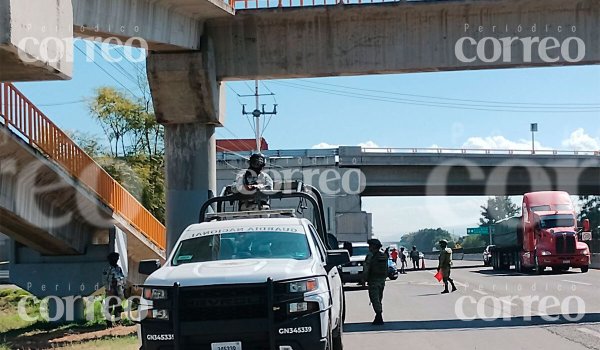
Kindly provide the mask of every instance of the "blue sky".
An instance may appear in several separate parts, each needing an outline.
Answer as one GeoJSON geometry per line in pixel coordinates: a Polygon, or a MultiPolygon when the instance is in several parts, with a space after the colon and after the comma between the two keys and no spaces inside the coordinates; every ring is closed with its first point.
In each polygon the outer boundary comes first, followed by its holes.
{"type": "MultiPolygon", "coordinates": [[[[278,115],[272,118],[264,134],[272,149],[299,149],[337,145],[352,145],[365,144],[383,147],[518,148],[529,149],[530,141],[529,123],[539,123],[536,139],[539,148],[566,149],[600,149],[600,66],[559,67],[403,74],[265,81],[259,85],[262,92],[273,91],[276,97],[266,96],[261,99],[268,110],[275,101],[278,105],[278,115]]],[[[90,118],[86,102],[99,86],[113,86],[124,90],[121,84],[137,94],[136,86],[128,75],[143,66],[123,61],[119,64],[109,63],[97,55],[94,62],[87,62],[81,51],[75,50],[74,78],[70,81],[23,83],[16,84],[47,115],[63,129],[102,134],[101,128],[90,118]]],[[[478,207],[486,199],[478,197],[453,198],[444,206],[422,198],[393,198],[366,198],[363,202],[365,209],[373,212],[375,233],[383,239],[396,239],[402,233],[427,226],[442,226],[461,235],[465,227],[477,223],[478,207]],[[428,218],[429,213],[443,207],[448,205],[446,218],[428,218]],[[404,213],[389,208],[407,208],[404,213]],[[398,233],[398,222],[402,223],[402,229],[398,233]]],[[[254,134],[245,117],[241,115],[241,103],[247,103],[250,110],[254,103],[253,98],[240,98],[235,95],[252,94],[253,82],[227,82],[227,102],[225,127],[217,130],[218,138],[251,138],[254,134]]],[[[78,40],[76,45],[81,48],[84,42],[78,40]]]]}

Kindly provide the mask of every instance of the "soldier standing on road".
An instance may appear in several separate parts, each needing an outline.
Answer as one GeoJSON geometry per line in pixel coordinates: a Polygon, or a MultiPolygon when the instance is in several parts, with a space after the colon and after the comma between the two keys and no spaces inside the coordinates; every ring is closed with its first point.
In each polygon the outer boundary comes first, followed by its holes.
{"type": "Polygon", "coordinates": [[[419,260],[419,253],[416,246],[413,246],[411,251],[410,253],[410,257],[412,261],[413,265],[413,270],[417,270],[419,268],[418,264],[419,260]]]}
{"type": "Polygon", "coordinates": [[[377,239],[371,239],[366,242],[369,244],[369,252],[366,257],[364,265],[363,278],[368,284],[369,298],[375,313],[375,318],[372,324],[375,325],[383,325],[384,323],[382,316],[382,302],[388,266],[387,263],[389,257],[380,250],[382,246],[381,242],[377,239]]]}
{"type": "Polygon", "coordinates": [[[452,249],[447,247],[449,241],[445,240],[441,240],[439,243],[441,250],[439,258],[439,264],[437,270],[442,272],[443,281],[445,286],[445,290],[441,293],[444,294],[449,293],[448,286],[449,281],[452,287],[452,292],[456,291],[457,289],[452,278],[450,278],[450,275],[452,263],[452,249]]]}
{"type": "Polygon", "coordinates": [[[401,263],[400,273],[402,274],[406,274],[405,268],[407,267],[407,261],[406,256],[404,252],[405,248],[401,246],[399,255],[401,263]]]}
{"type": "Polygon", "coordinates": [[[124,298],[124,293],[125,277],[121,267],[117,264],[120,256],[117,252],[113,252],[108,254],[107,258],[109,265],[103,272],[103,280],[106,296],[108,298],[108,307],[109,319],[107,319],[107,326],[112,328],[113,324],[112,318],[114,315],[117,321],[122,311],[121,303],[124,298]]]}

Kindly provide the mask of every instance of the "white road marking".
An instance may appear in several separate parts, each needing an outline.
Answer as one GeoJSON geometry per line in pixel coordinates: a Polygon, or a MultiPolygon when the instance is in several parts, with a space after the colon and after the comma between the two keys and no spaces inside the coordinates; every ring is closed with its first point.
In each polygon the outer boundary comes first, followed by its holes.
{"type": "Polygon", "coordinates": [[[562,280],[560,281],[565,282],[577,284],[581,285],[592,286],[592,284],[588,283],[575,281],[567,280],[562,280]]]}
{"type": "Polygon", "coordinates": [[[476,290],[472,290],[475,292],[481,295],[487,295],[489,294],[485,292],[480,290],[474,289],[476,290]]]}
{"type": "Polygon", "coordinates": [[[466,288],[467,286],[467,285],[457,281],[454,281],[455,284],[462,287],[466,288]]]}
{"type": "Polygon", "coordinates": [[[584,328],[577,328],[577,330],[583,333],[584,333],[600,338],[600,332],[595,331],[590,329],[584,328]]]}

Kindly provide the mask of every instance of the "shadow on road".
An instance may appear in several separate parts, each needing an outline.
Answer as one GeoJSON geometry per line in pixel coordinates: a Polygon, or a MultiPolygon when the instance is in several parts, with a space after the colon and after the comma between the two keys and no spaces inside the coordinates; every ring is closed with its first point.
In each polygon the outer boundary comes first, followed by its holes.
{"type": "Polygon", "coordinates": [[[470,321],[457,319],[449,320],[404,321],[386,321],[385,325],[381,326],[374,326],[367,322],[357,323],[350,323],[344,324],[344,333],[355,333],[377,331],[409,331],[432,330],[474,329],[522,327],[562,325],[567,324],[576,324],[588,322],[600,322],[600,313],[587,313],[579,320],[576,315],[565,315],[533,316],[527,319],[523,317],[514,317],[508,320],[500,319],[493,320],[475,319],[470,321]]]}
{"type": "MultiPolygon", "coordinates": [[[[515,270],[501,270],[485,269],[481,269],[483,270],[471,271],[473,273],[477,273],[482,275],[497,276],[506,276],[523,277],[540,276],[533,273],[522,272],[520,273],[515,270]]],[[[554,276],[559,275],[566,275],[564,276],[573,275],[577,275],[581,273],[577,271],[556,271],[546,270],[542,275],[554,276]]]]}

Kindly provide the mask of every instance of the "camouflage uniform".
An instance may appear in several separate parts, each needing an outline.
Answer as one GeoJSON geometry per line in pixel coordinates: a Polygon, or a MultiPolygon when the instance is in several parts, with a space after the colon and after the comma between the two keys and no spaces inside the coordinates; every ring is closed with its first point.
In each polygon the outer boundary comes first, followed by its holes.
{"type": "Polygon", "coordinates": [[[122,270],[120,266],[115,266],[109,265],[103,272],[103,281],[107,297],[108,296],[116,296],[120,298],[124,298],[124,291],[125,277],[122,270]]]}
{"type": "Polygon", "coordinates": [[[454,282],[450,277],[452,262],[452,248],[443,247],[440,253],[439,259],[438,270],[440,270],[442,274],[443,280],[445,287],[444,292],[448,292],[448,282],[450,282],[452,286],[452,291],[456,290],[454,282]]]}
{"type": "Polygon", "coordinates": [[[387,276],[387,263],[388,257],[380,251],[375,254],[371,252],[368,253],[364,264],[363,277],[368,284],[369,297],[376,314],[382,314],[382,302],[385,283],[387,276]]]}
{"type": "Polygon", "coordinates": [[[110,316],[106,321],[108,327],[113,327],[113,322],[112,317],[114,316],[118,322],[120,314],[123,310],[121,303],[124,298],[125,276],[120,266],[110,264],[103,272],[103,281],[106,295],[109,299],[108,300],[107,310],[110,316]]]}

